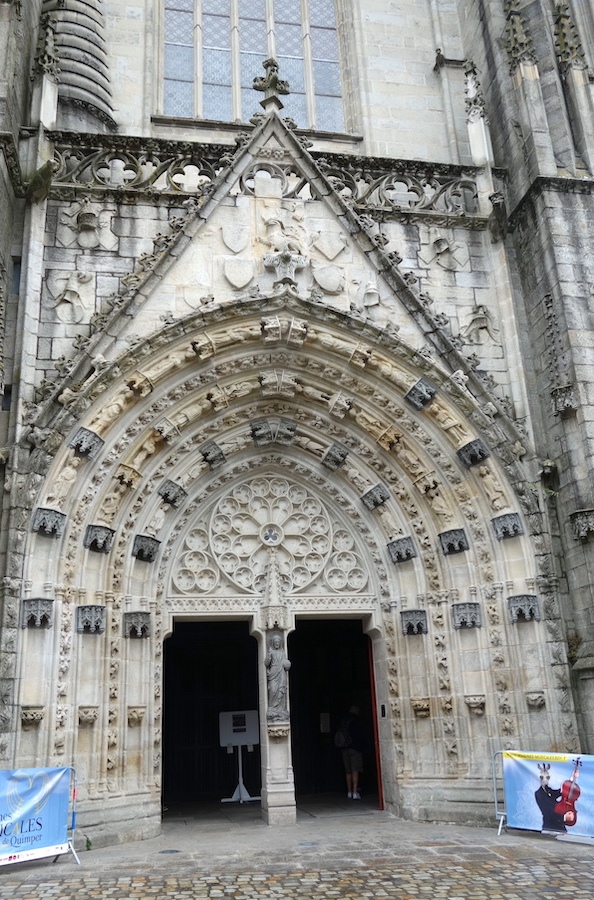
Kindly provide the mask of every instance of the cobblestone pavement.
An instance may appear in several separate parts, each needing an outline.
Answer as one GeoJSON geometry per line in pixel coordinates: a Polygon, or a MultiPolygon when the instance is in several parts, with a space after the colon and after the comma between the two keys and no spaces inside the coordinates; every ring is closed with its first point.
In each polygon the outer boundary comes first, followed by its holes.
{"type": "Polygon", "coordinates": [[[163,834],[155,839],[80,853],[81,867],[70,855],[61,857],[56,864],[44,860],[0,869],[0,900],[145,900],[228,900],[340,900],[348,898],[418,900],[591,900],[594,896],[594,846],[557,840],[537,834],[511,831],[497,836],[497,828],[477,828],[405,822],[362,805],[356,809],[329,805],[302,809],[296,825],[268,829],[254,807],[218,810],[206,816],[177,814],[164,823],[163,834]]]}

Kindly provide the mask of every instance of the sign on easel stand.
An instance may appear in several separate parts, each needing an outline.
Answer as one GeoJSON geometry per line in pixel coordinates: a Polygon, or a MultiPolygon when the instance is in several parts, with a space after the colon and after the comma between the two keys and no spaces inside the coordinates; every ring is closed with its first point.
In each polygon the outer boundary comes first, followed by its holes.
{"type": "Polygon", "coordinates": [[[80,865],[79,859],[74,849],[73,843],[76,820],[76,777],[73,767],[0,770],[0,866],[49,857],[57,857],[70,851],[80,865]]]}
{"type": "Polygon", "coordinates": [[[238,783],[232,796],[227,798],[222,798],[221,802],[237,802],[242,803],[252,801],[259,801],[261,796],[253,797],[248,793],[243,782],[243,763],[242,759],[243,747],[247,746],[249,750],[259,743],[259,734],[258,713],[256,709],[248,711],[242,711],[220,712],[219,717],[219,725],[220,747],[226,747],[228,752],[232,753],[235,746],[238,750],[238,783]]]}

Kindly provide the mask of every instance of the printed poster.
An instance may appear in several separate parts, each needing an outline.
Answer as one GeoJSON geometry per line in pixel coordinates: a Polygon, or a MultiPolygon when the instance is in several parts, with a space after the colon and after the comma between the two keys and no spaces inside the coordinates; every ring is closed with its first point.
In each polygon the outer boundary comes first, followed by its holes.
{"type": "Polygon", "coordinates": [[[570,834],[594,837],[594,756],[581,754],[567,754],[509,751],[503,751],[502,756],[505,805],[508,827],[554,834],[570,834]]]}
{"type": "Polygon", "coordinates": [[[68,828],[71,767],[7,770],[0,770],[0,866],[8,864],[62,854],[68,851],[68,828]]]}

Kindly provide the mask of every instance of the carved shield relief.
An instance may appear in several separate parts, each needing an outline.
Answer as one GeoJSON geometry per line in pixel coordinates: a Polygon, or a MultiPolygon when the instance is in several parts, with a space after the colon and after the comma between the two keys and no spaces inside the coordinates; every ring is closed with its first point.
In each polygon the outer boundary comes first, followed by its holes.
{"type": "Polygon", "coordinates": [[[250,283],[254,276],[254,261],[238,257],[224,259],[223,270],[226,279],[235,289],[240,290],[246,287],[250,283]]]}
{"type": "Polygon", "coordinates": [[[236,254],[239,253],[247,247],[250,235],[250,231],[247,226],[235,225],[224,225],[220,227],[223,241],[229,250],[236,254]]]}

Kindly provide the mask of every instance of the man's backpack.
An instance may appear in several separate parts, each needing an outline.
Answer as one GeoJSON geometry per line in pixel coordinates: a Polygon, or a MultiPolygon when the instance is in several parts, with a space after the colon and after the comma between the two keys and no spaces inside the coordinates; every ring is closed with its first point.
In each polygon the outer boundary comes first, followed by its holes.
{"type": "Polygon", "coordinates": [[[348,722],[343,722],[335,734],[334,739],[334,746],[339,749],[346,749],[350,747],[352,742],[351,739],[348,722]]]}

